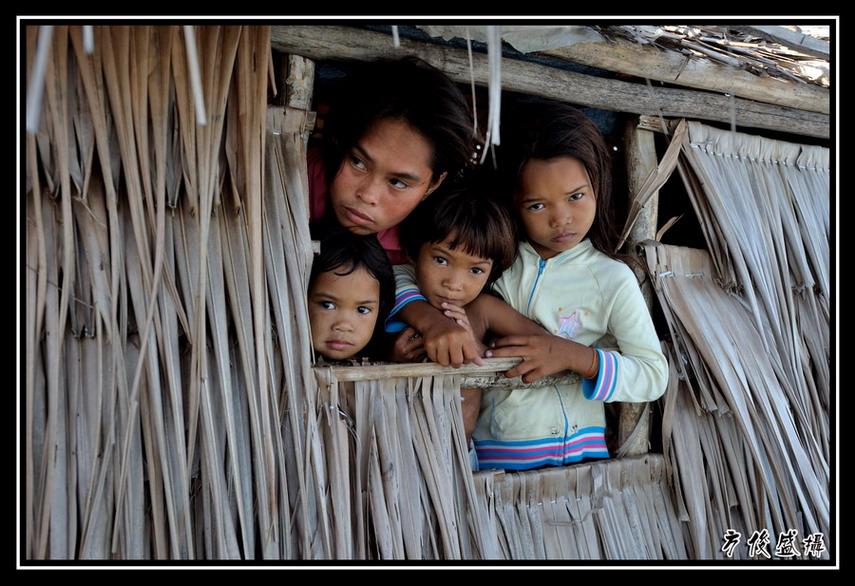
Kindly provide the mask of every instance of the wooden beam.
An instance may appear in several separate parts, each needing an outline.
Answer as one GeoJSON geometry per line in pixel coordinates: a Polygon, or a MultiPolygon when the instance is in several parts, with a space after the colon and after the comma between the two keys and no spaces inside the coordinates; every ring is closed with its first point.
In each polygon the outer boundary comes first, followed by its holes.
{"type": "MultiPolygon", "coordinates": [[[[640,127],[635,120],[626,125],[624,137],[628,189],[631,198],[639,193],[648,178],[658,165],[653,131],[640,127]]],[[[648,453],[650,444],[650,411],[647,407],[647,403],[620,403],[618,430],[618,441],[622,455],[638,455],[648,453]]],[[[639,242],[655,238],[658,224],[658,191],[646,203],[636,218],[628,237],[628,242],[639,242]]],[[[649,282],[645,280],[642,289],[648,308],[652,308],[653,296],[649,282]]],[[[639,270],[639,277],[643,276],[639,270]]],[[[635,251],[630,252],[635,255],[635,251]]]]}
{"type": "Polygon", "coordinates": [[[582,42],[566,47],[545,51],[543,53],[585,65],[672,84],[724,94],[728,94],[759,102],[825,114],[830,114],[830,93],[826,87],[769,77],[761,77],[744,70],[726,66],[713,61],[671,51],[663,51],[652,47],[617,39],[613,42],[582,42]]]}
{"type": "MultiPolygon", "coordinates": [[[[729,124],[734,120],[738,128],[757,128],[821,138],[830,138],[830,123],[828,115],[692,90],[673,89],[595,77],[537,64],[504,58],[501,65],[503,89],[554,99],[577,105],[628,113],[715,121],[729,124]]],[[[362,29],[338,26],[283,25],[272,27],[271,40],[273,50],[305,56],[312,59],[363,60],[409,55],[416,55],[444,71],[453,79],[461,83],[469,83],[473,75],[475,84],[487,86],[489,73],[486,54],[474,54],[471,72],[467,51],[451,47],[401,38],[399,48],[394,47],[390,35],[362,29]]]]}
{"type": "Polygon", "coordinates": [[[284,88],[281,99],[281,105],[297,109],[306,110],[311,109],[315,72],[315,65],[313,61],[294,55],[286,55],[282,57],[280,75],[284,88]]]}
{"type": "Polygon", "coordinates": [[[825,60],[830,58],[830,43],[780,26],[743,26],[732,27],[736,29],[788,47],[798,52],[825,60]]]}
{"type": "Polygon", "coordinates": [[[351,381],[384,380],[401,377],[415,377],[449,375],[457,375],[461,377],[461,387],[468,388],[531,388],[578,382],[579,378],[575,372],[560,376],[545,377],[533,383],[523,383],[519,377],[506,378],[503,373],[520,362],[520,358],[494,358],[485,360],[485,366],[470,364],[456,368],[431,362],[421,363],[386,363],[343,365],[319,365],[314,368],[329,368],[333,379],[340,382],[351,381]]]}

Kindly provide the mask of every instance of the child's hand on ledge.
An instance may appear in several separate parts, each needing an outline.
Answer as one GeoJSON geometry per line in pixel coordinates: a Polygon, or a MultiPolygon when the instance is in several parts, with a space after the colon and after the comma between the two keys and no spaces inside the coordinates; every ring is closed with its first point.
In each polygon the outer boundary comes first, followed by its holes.
{"type": "Polygon", "coordinates": [[[470,329],[457,323],[451,319],[444,318],[433,321],[422,333],[425,351],[430,359],[444,366],[458,367],[464,364],[474,363],[480,366],[484,364],[483,357],[485,346],[474,338],[470,329]]]}
{"type": "Polygon", "coordinates": [[[554,375],[567,370],[574,370],[572,366],[577,353],[577,346],[580,350],[588,348],[575,342],[550,334],[539,335],[512,335],[497,339],[486,353],[487,358],[512,357],[519,357],[523,359],[518,365],[506,371],[505,376],[511,378],[520,376],[523,382],[530,383],[546,376],[554,375]]]}
{"type": "Polygon", "coordinates": [[[390,350],[390,360],[394,362],[408,363],[421,361],[425,355],[424,339],[413,327],[407,327],[397,334],[396,334],[390,350]]]}

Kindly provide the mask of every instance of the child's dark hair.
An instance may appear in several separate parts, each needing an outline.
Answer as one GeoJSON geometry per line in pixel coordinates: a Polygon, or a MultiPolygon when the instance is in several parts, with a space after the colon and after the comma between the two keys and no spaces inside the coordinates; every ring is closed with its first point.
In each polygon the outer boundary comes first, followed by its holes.
{"type": "Polygon", "coordinates": [[[350,72],[345,79],[342,87],[337,89],[324,126],[324,160],[328,179],[332,180],[346,154],[374,124],[383,119],[399,119],[405,121],[428,139],[433,148],[432,182],[445,172],[452,181],[475,162],[474,153],[479,140],[475,136],[471,111],[461,90],[445,73],[414,56],[395,60],[383,60],[349,64],[350,72]]]}
{"type": "Polygon", "coordinates": [[[401,243],[409,256],[414,259],[418,257],[420,247],[426,243],[441,243],[453,238],[450,243],[451,249],[460,249],[469,254],[494,261],[487,281],[490,283],[498,278],[514,261],[518,248],[516,225],[508,210],[492,198],[481,183],[472,183],[466,186],[440,186],[436,193],[422,202],[401,224],[400,237],[401,243]]]}
{"type": "Polygon", "coordinates": [[[330,272],[340,276],[348,275],[362,267],[379,282],[380,288],[380,303],[377,323],[382,324],[389,312],[394,301],[395,285],[393,269],[386,253],[375,235],[357,235],[328,221],[313,223],[311,230],[313,239],[320,241],[320,252],[314,258],[310,273],[309,288],[319,273],[330,272]]]}
{"type": "Polygon", "coordinates": [[[503,196],[511,209],[515,209],[513,200],[522,168],[531,159],[548,160],[556,157],[567,156],[578,159],[585,168],[596,198],[596,217],[587,235],[595,248],[611,257],[623,259],[623,255],[615,254],[619,236],[614,221],[611,187],[611,157],[604,138],[595,123],[581,111],[567,104],[548,101],[528,101],[516,103],[512,108],[506,108],[506,122],[502,124],[502,145],[498,151],[498,185],[503,187],[503,196]]]}

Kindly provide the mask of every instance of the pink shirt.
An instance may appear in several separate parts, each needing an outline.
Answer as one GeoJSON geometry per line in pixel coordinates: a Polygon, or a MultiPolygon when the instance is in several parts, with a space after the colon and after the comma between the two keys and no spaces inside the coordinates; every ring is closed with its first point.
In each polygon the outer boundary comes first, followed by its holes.
{"type": "MultiPolygon", "coordinates": [[[[307,153],[310,214],[310,219],[314,220],[323,217],[327,210],[328,204],[328,187],[320,148],[311,148],[307,153]]],[[[377,238],[393,265],[407,262],[406,254],[400,243],[398,225],[377,233],[377,238]]]]}

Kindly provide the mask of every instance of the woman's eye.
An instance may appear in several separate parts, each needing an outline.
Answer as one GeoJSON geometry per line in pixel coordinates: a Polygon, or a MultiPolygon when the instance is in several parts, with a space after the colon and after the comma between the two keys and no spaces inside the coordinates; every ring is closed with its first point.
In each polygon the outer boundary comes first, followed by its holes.
{"type": "Polygon", "coordinates": [[[545,208],[543,203],[536,203],[527,207],[528,210],[535,211],[545,208]]]}
{"type": "Polygon", "coordinates": [[[474,267],[470,269],[471,274],[480,275],[484,273],[484,270],[480,268],[476,267],[474,267]]]}
{"type": "Polygon", "coordinates": [[[354,155],[350,155],[350,161],[352,166],[358,169],[365,169],[365,163],[358,157],[354,155]]]}
{"type": "Polygon", "coordinates": [[[439,256],[435,256],[434,259],[435,262],[441,265],[446,265],[448,261],[447,260],[446,258],[439,256]]]}
{"type": "Polygon", "coordinates": [[[584,193],[576,193],[569,196],[569,201],[576,201],[580,199],[584,196],[584,193]]]}
{"type": "Polygon", "coordinates": [[[332,310],[336,308],[335,304],[333,302],[329,301],[320,301],[319,304],[323,309],[328,310],[332,310]]]}
{"type": "Polygon", "coordinates": [[[371,308],[364,306],[359,306],[357,309],[358,313],[362,314],[364,315],[369,314],[372,312],[371,308]]]}
{"type": "Polygon", "coordinates": [[[389,183],[394,188],[399,190],[408,188],[409,187],[406,183],[398,179],[390,179],[389,183]]]}

